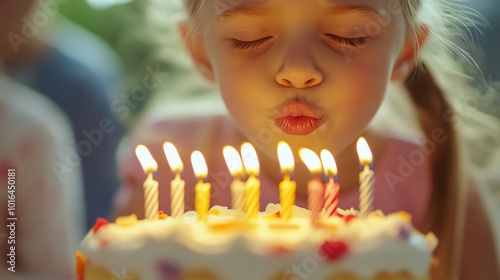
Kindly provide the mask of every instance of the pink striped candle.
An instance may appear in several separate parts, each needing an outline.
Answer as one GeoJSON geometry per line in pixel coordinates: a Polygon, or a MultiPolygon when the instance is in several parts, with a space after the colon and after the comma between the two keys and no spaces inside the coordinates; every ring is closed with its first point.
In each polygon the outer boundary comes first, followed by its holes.
{"type": "Polygon", "coordinates": [[[312,151],[308,149],[303,148],[299,150],[299,154],[302,160],[306,165],[307,167],[316,177],[308,181],[308,208],[311,212],[311,221],[316,222],[320,217],[321,212],[323,208],[324,194],[324,189],[321,181],[319,177],[317,177],[321,172],[321,162],[317,154],[312,151]]]}
{"type": "Polygon", "coordinates": [[[325,186],[324,207],[327,217],[332,217],[337,213],[339,194],[340,190],[340,186],[334,179],[337,174],[337,166],[332,154],[327,150],[321,150],[321,160],[323,164],[323,167],[325,175],[329,176],[329,182],[326,183],[325,186]]]}
{"type": "Polygon", "coordinates": [[[333,177],[330,177],[330,178],[329,182],[325,183],[324,209],[327,217],[331,217],[335,215],[337,211],[338,207],[338,203],[339,193],[340,188],[338,183],[334,181],[333,177]]]}

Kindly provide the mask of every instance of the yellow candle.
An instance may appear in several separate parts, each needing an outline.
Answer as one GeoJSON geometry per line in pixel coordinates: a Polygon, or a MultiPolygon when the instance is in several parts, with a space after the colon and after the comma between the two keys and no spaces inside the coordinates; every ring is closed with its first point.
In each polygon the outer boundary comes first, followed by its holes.
{"type": "Polygon", "coordinates": [[[293,154],[289,146],[284,141],[280,141],[278,145],[278,156],[282,173],[284,174],[284,179],[279,185],[280,199],[280,203],[282,207],[281,217],[286,220],[291,218],[293,214],[293,205],[295,204],[296,182],[290,180],[290,174],[294,168],[294,161],[293,154]]]}
{"type": "Polygon", "coordinates": [[[164,152],[166,156],[167,160],[172,171],[176,174],[175,177],[171,182],[171,215],[176,219],[180,219],[184,213],[184,208],[185,206],[184,201],[185,185],[185,181],[180,178],[180,174],[183,169],[183,164],[177,151],[174,145],[169,142],[165,142],[163,145],[164,152]]]}
{"type": "Polygon", "coordinates": [[[360,173],[359,179],[360,181],[360,213],[361,217],[367,217],[373,210],[374,192],[374,188],[375,178],[373,170],[370,169],[370,164],[372,163],[373,157],[369,147],[365,139],[362,136],[357,143],[357,149],[359,157],[360,163],[365,168],[360,173]]]}
{"type": "Polygon", "coordinates": [[[195,187],[195,210],[198,215],[198,220],[202,221],[206,220],[207,215],[210,205],[210,191],[211,187],[210,183],[204,183],[203,179],[204,180],[208,174],[208,169],[204,158],[200,151],[194,151],[191,155],[191,160],[193,168],[195,174],[198,179],[198,182],[195,187]]]}
{"type": "Polygon", "coordinates": [[[138,145],[135,151],[138,158],[144,171],[148,175],[143,185],[144,191],[144,197],[145,219],[154,219],[157,217],[158,209],[158,182],[153,179],[153,174],[157,169],[157,164],[150,152],[144,145],[138,145]]]}
{"type": "Polygon", "coordinates": [[[226,163],[231,174],[233,178],[233,181],[230,186],[232,197],[232,208],[241,211],[245,211],[245,184],[241,180],[241,178],[244,174],[243,165],[242,161],[238,152],[234,147],[230,146],[225,146],[223,149],[223,153],[226,163]]]}
{"type": "Polygon", "coordinates": [[[249,177],[245,184],[245,193],[246,199],[245,210],[247,214],[247,219],[252,220],[256,218],[259,210],[260,210],[260,181],[257,177],[259,173],[259,163],[256,151],[254,147],[249,143],[244,143],[241,148],[241,152],[243,163],[247,173],[249,174],[249,177]]]}

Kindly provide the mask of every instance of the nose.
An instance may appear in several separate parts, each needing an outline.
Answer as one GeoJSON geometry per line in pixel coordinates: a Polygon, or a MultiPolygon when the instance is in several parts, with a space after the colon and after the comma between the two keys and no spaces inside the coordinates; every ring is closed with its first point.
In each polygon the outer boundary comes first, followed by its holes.
{"type": "Polygon", "coordinates": [[[290,50],[285,59],[281,68],[276,75],[276,81],[281,85],[286,87],[305,88],[316,86],[322,82],[323,78],[323,74],[317,67],[311,54],[304,48],[294,48],[296,49],[290,50]]]}

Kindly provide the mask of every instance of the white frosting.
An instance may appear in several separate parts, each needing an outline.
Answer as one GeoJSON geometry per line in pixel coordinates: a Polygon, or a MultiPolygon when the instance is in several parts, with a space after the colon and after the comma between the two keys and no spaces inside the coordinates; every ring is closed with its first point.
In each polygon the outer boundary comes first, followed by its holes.
{"type": "MultiPolygon", "coordinates": [[[[283,279],[322,279],[337,272],[350,272],[362,277],[372,277],[382,271],[392,273],[406,271],[417,277],[425,277],[428,273],[433,251],[438,242],[432,234],[425,236],[413,229],[410,222],[401,215],[395,214],[384,216],[372,215],[365,219],[357,218],[347,223],[343,218],[336,217],[328,219],[327,224],[337,228],[336,230],[312,226],[308,218],[309,211],[295,206],[293,219],[286,223],[278,219],[263,218],[281,209],[279,205],[270,204],[255,223],[253,228],[223,229],[214,230],[212,226],[232,220],[241,213],[221,207],[211,208],[219,211],[220,215],[209,215],[207,223],[196,222],[196,212],[187,212],[182,221],[175,221],[170,217],[165,220],[145,221],[141,220],[129,226],[110,224],[101,227],[95,235],[92,229],[83,240],[80,250],[92,264],[114,271],[118,275],[124,272],[136,275],[144,279],[163,279],[157,264],[161,261],[176,265],[183,271],[203,268],[213,272],[223,279],[239,279],[244,280],[269,279],[281,272],[288,276],[283,279]],[[326,260],[326,256],[320,248],[325,240],[344,242],[349,248],[346,254],[335,260],[326,260]],[[290,248],[288,252],[272,253],[277,247],[290,248]],[[288,225],[293,224],[296,228],[278,227],[283,224],[288,225]],[[401,228],[407,229],[405,238],[401,236],[401,228]]],[[[338,210],[343,215],[356,213],[353,210],[346,211],[338,210]]]]}

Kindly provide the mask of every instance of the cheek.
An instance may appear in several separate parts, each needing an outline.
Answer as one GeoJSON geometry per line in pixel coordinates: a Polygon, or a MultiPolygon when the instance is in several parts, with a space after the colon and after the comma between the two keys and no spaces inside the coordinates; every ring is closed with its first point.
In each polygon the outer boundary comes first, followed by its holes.
{"type": "Polygon", "coordinates": [[[253,70],[250,66],[246,67],[245,63],[238,61],[234,57],[230,59],[224,56],[220,56],[214,65],[214,69],[216,76],[218,86],[223,99],[230,114],[235,121],[240,130],[249,137],[258,133],[258,130],[267,124],[267,117],[265,92],[265,88],[262,84],[263,77],[260,73],[253,70]]]}
{"type": "Polygon", "coordinates": [[[329,138],[333,139],[334,145],[333,152],[341,150],[357,138],[364,131],[379,108],[387,89],[392,69],[392,58],[388,55],[384,56],[378,49],[373,48],[360,53],[350,63],[338,61],[338,67],[331,68],[330,79],[327,84],[327,88],[335,89],[329,100],[325,103],[331,104],[330,111],[330,123],[328,129],[329,138]]]}

